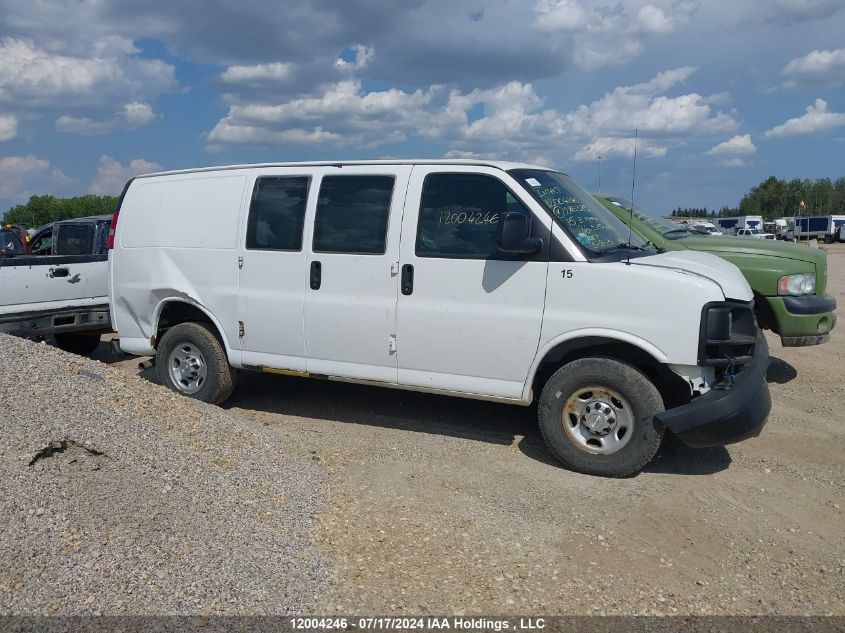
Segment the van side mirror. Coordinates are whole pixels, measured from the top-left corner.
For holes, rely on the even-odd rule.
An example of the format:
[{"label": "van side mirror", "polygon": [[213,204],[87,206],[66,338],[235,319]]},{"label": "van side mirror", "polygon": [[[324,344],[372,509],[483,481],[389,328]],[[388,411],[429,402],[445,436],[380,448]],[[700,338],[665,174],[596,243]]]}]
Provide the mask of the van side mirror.
[{"label": "van side mirror", "polygon": [[507,253],[528,255],[536,253],[542,248],[542,239],[530,236],[530,227],[528,219],[524,214],[513,212],[506,212],[501,215],[498,222],[496,243],[498,250]]}]

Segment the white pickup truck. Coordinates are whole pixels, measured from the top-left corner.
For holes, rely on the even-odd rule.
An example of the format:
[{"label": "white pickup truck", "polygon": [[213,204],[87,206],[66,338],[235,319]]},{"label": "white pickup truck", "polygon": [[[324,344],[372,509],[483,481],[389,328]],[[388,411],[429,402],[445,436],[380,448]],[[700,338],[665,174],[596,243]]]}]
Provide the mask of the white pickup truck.
[{"label": "white pickup truck", "polygon": [[0,258],[0,332],[32,338],[54,335],[58,347],[75,353],[88,354],[96,348],[102,334],[111,330],[108,306],[108,268],[106,244],[111,224],[111,215],[56,222],[38,231],[31,241],[31,254],[19,255],[5,255]]}]

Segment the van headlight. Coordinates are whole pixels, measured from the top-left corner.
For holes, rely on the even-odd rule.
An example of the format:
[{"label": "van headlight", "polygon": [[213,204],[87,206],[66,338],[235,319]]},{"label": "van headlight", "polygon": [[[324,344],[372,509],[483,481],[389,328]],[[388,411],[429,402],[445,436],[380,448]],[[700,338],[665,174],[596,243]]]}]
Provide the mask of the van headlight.
[{"label": "van headlight", "polygon": [[778,295],[791,295],[796,296],[814,294],[816,287],[816,282],[815,273],[807,273],[803,274],[788,275],[781,277],[778,282]]}]

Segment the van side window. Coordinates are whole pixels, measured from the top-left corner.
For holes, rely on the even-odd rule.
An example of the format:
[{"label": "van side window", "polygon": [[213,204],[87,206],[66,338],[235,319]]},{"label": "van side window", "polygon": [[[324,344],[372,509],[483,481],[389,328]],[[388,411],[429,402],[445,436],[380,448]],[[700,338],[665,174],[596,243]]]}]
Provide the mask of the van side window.
[{"label": "van side window", "polygon": [[386,237],[390,207],[394,184],[394,176],[326,176],[322,180],[316,211],[313,244],[313,251],[327,253],[382,254],[386,253]]},{"label": "van side window", "polygon": [[426,176],[423,188],[415,251],[418,257],[428,257],[482,259],[510,259],[511,257],[497,250],[496,239],[499,217],[506,212],[518,212],[526,215],[530,220],[533,216],[499,179],[487,175],[445,173]]},{"label": "van side window", "polygon": [[246,249],[263,250],[299,251],[302,247],[302,237],[309,184],[309,177],[304,176],[290,177],[271,177],[258,177],[255,185],[248,218],[246,244]]}]

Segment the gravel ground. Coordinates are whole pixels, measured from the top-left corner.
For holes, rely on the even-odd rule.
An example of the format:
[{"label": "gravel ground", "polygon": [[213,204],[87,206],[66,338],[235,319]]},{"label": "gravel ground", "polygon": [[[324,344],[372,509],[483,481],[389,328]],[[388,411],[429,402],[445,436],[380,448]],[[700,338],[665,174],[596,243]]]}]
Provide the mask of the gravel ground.
[{"label": "gravel ground", "polygon": [[768,373],[774,408],[762,436],[726,448],[694,450],[669,437],[654,462],[636,477],[616,481],[586,476],[561,469],[548,454],[537,431],[535,409],[349,385],[245,373],[229,410],[285,435],[292,450],[304,456],[316,452],[328,474],[327,503],[314,538],[329,562],[332,611],[371,613],[757,615],[845,614],[845,413],[845,244],[829,247],[830,291],[838,300],[839,325],[826,345],[806,348],[783,348],[776,336],[767,336],[774,361]]},{"label": "gravel ground", "polygon": [[315,611],[321,603],[327,577],[319,554],[307,541],[315,517],[322,505],[323,474],[309,457],[292,455],[277,437],[218,408],[182,398],[126,372],[40,344],[0,335],[0,612],[9,615],[64,614],[236,614],[295,613]]}]

